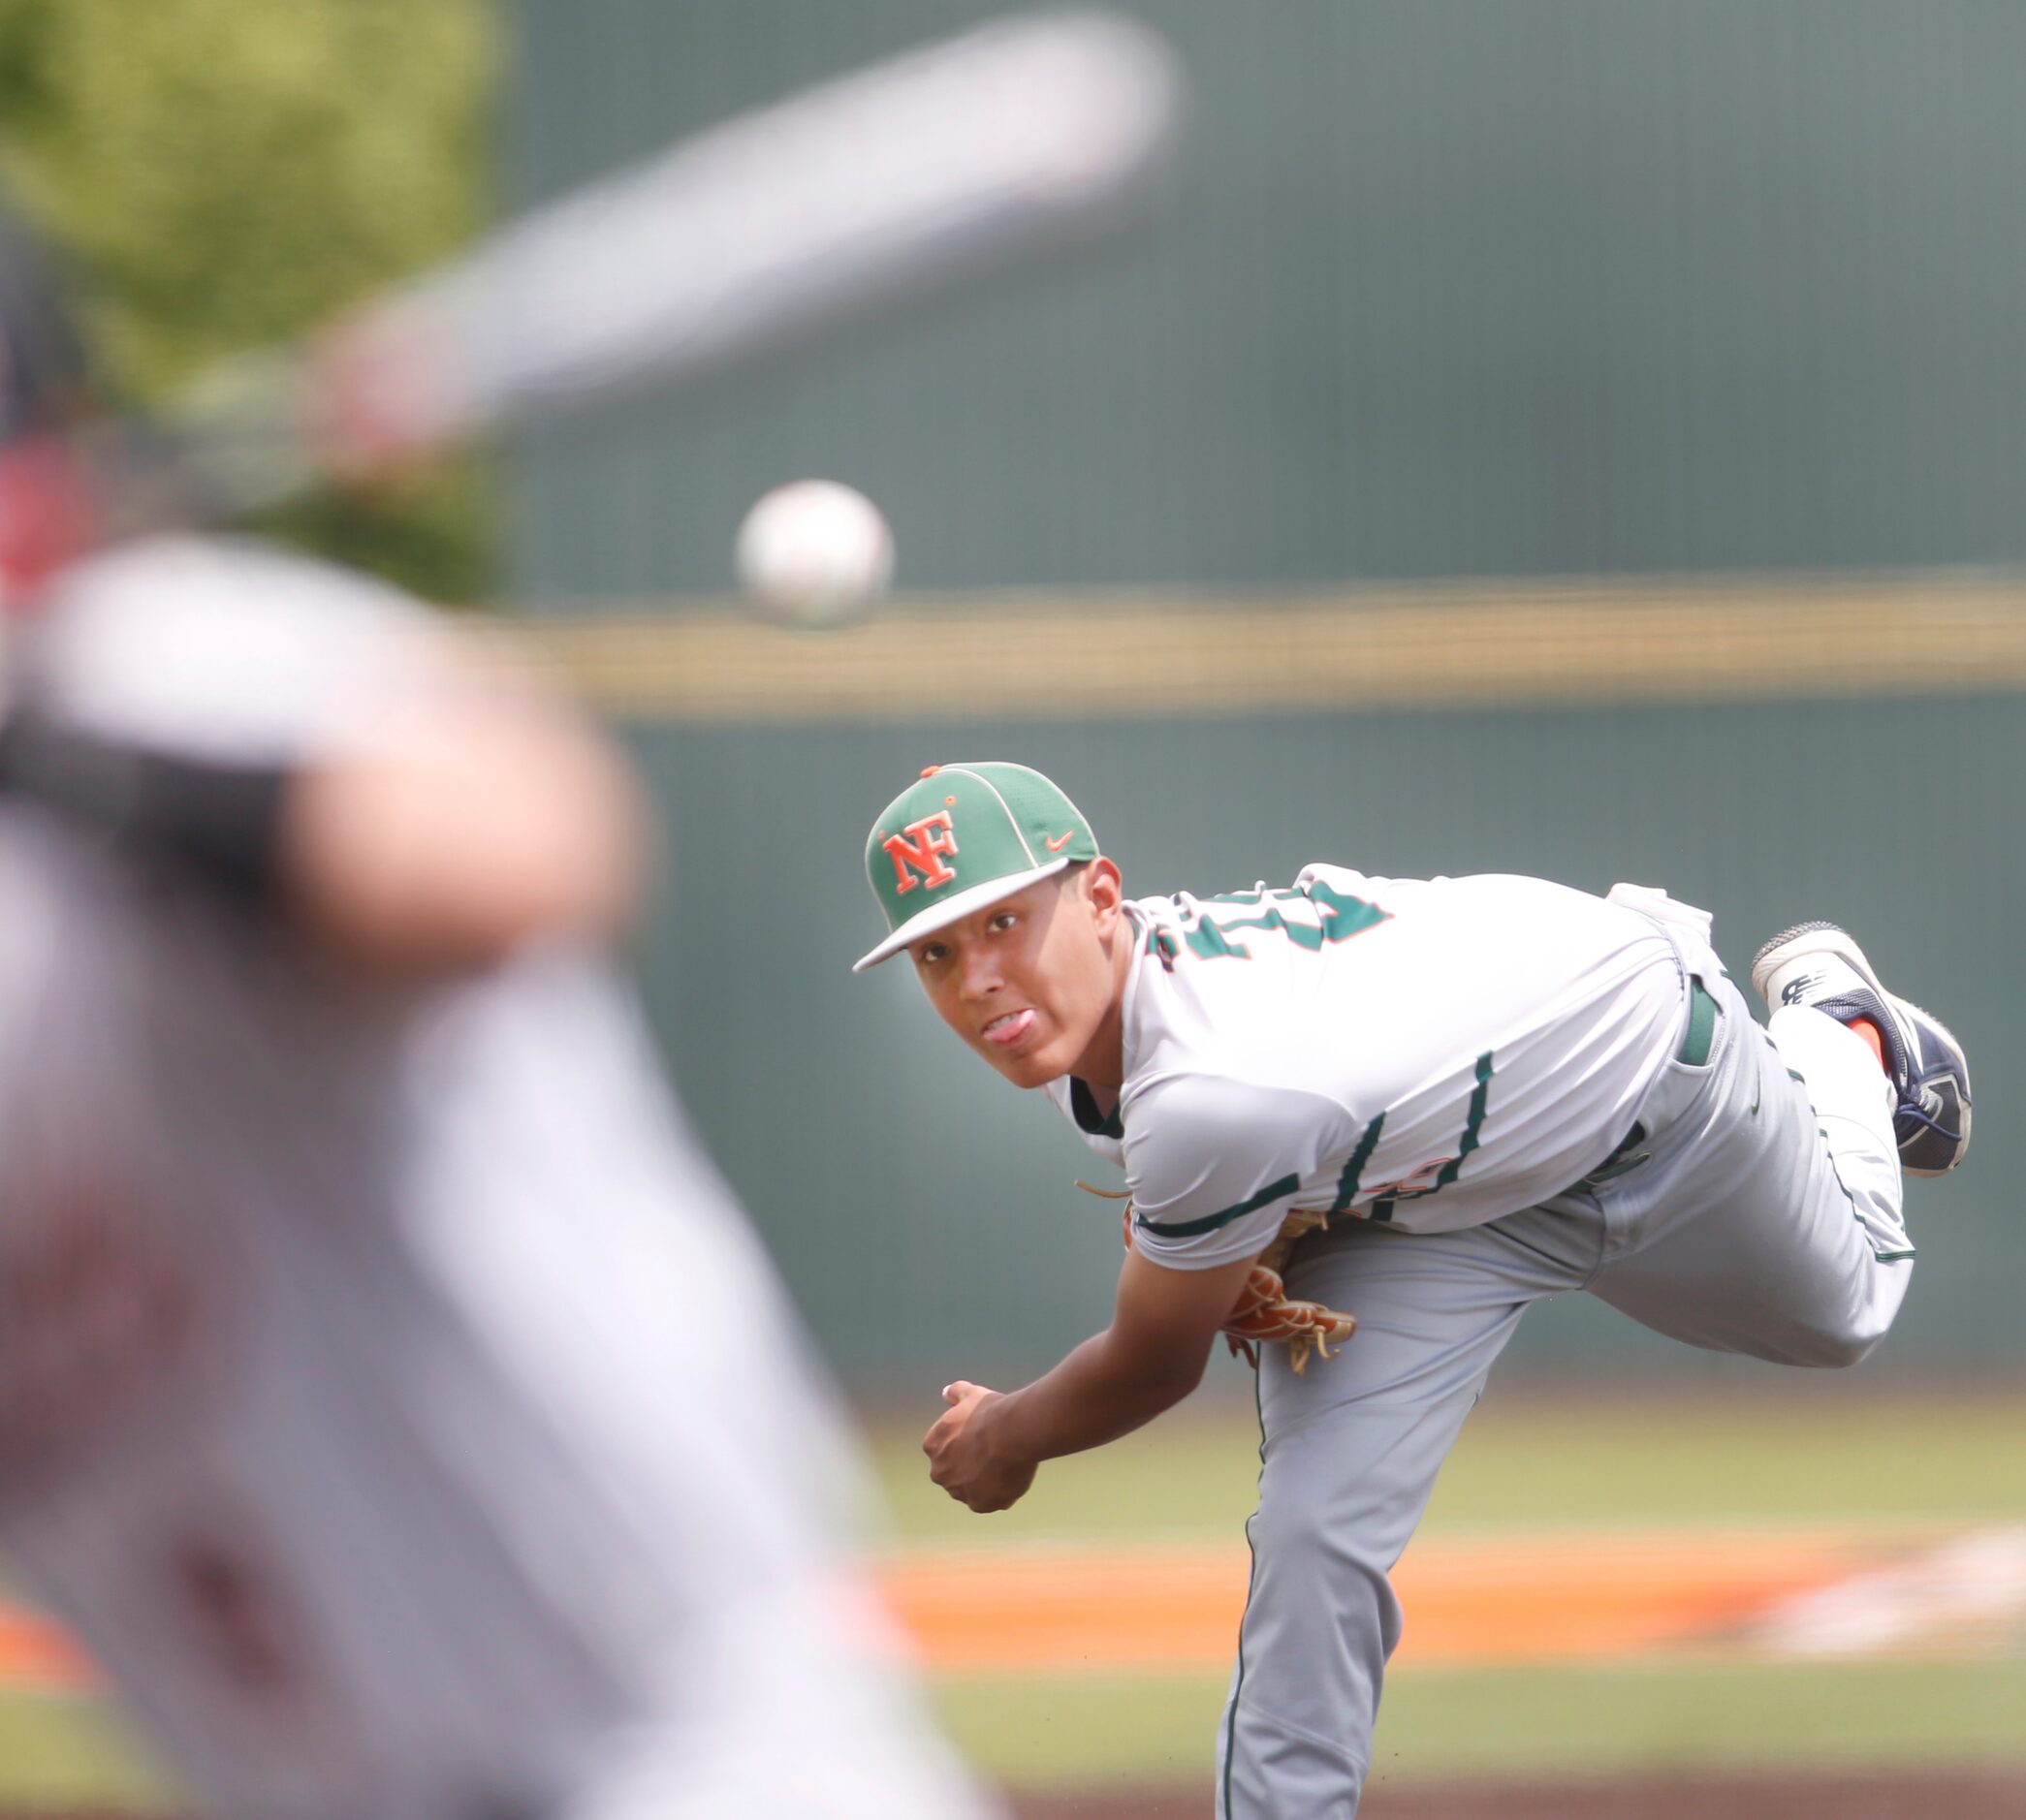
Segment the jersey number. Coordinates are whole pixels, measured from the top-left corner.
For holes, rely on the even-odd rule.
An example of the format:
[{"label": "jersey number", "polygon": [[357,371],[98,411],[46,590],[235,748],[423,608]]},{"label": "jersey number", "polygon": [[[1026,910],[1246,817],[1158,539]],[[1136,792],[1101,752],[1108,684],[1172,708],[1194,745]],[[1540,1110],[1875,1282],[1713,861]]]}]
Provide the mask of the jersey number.
[{"label": "jersey number", "polygon": [[[1297,947],[1311,953],[1346,940],[1391,919],[1391,914],[1365,900],[1339,892],[1320,879],[1304,885],[1276,891],[1224,894],[1210,900],[1213,905],[1265,906],[1256,917],[1214,915],[1207,907],[1178,938],[1173,930],[1156,929],[1149,935],[1149,948],[1170,972],[1183,948],[1202,958],[1250,958],[1250,951],[1243,942],[1231,940],[1230,931],[1259,929],[1282,934]],[[1315,912],[1315,920],[1284,918],[1279,905],[1303,904]]]}]

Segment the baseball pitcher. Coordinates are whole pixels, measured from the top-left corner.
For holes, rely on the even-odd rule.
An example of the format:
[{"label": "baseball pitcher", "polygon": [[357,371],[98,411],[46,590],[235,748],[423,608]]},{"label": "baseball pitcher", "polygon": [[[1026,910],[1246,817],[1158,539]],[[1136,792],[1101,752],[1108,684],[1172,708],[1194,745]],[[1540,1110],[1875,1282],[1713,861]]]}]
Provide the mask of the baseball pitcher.
[{"label": "baseball pitcher", "polygon": [[1764,945],[1751,972],[1773,1016],[1760,1027],[1710,945],[1708,916],[1645,887],[1620,886],[1601,898],[1527,876],[1395,880],[1316,863],[1283,888],[1129,900],[1081,811],[1039,772],[997,761],[932,766],[878,816],[865,855],[888,931],[858,966],[906,954],[934,1008],[966,1044],[1015,1085],[1043,1088],[1094,1150],[1124,1169],[1130,1233],[1111,1324],[1033,1383],[1007,1394],[959,1380],[925,1443],[934,1481],[975,1511],[1001,1510],[1026,1492],[1040,1461],[1118,1438],[1191,1392],[1220,1329],[1260,1351],[1263,1455],[1251,1584],[1218,1756],[1221,1820],[1345,1820],[1360,1801],[1384,1666],[1402,1622],[1387,1578],[1428,1501],[1439,1467],[1520,1316],[1540,1298],[1582,1289],[1687,1343],[1802,1366],[1853,1365],[1889,1329],[1913,1272],[1901,1177],[1952,1170],[1968,1145],[1972,1096],[1962,1050],[1937,1020],[1885,990],[1850,935],[1828,924],[1802,925]]}]

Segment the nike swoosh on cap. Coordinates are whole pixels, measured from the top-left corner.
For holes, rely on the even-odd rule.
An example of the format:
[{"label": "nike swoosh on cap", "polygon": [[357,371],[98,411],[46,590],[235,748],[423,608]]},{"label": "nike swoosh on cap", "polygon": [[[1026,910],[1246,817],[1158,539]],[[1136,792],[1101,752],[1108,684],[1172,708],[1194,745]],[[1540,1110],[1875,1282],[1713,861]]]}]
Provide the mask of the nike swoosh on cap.
[{"label": "nike swoosh on cap", "polygon": [[1058,852],[1074,837],[1075,831],[1073,830],[1058,837],[1044,837],[1044,844],[1050,852]]}]

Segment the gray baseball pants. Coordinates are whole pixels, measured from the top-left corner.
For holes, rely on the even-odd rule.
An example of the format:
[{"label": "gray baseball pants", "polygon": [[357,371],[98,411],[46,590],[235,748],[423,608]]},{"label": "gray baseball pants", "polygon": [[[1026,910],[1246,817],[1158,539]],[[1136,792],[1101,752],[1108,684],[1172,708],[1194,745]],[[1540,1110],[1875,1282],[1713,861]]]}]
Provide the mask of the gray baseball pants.
[{"label": "gray baseball pants", "polygon": [[1641,1106],[1645,1161],[1611,1179],[1482,1226],[1435,1236],[1356,1223],[1308,1240],[1287,1272],[1289,1294],[1355,1312],[1359,1331],[1338,1354],[1295,1376],[1282,1348],[1266,1347],[1260,1385],[1263,1459],[1258,1511],[1247,1525],[1253,1565],[1237,1663],[1219,1739],[1218,1820],[1350,1820],[1366,1776],[1384,1667],[1402,1633],[1403,1613],[1387,1580],[1430,1499],[1439,1469],[1521,1315],[1539,1298],[1585,1289],[1651,1328],[1694,1345],[1799,1365],[1849,1365],[1864,1356],[1891,1326],[1913,1270],[1902,1223],[1890,1088],[1870,1050],[1852,1033],[1812,1008],[1784,1009],[1762,1029],[1711,955],[1699,971],[1720,1012],[1704,1065],[1669,1062]]}]

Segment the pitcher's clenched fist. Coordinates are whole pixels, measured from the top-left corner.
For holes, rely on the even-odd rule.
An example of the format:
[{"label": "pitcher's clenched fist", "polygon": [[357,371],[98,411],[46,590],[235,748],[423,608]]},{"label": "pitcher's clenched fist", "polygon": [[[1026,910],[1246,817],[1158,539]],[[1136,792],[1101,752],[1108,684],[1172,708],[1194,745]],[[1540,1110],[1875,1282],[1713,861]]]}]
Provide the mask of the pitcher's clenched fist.
[{"label": "pitcher's clenched fist", "polygon": [[988,1513],[1007,1509],[1026,1493],[1034,1480],[1038,1462],[1003,1449],[995,1414],[1007,1400],[1000,1393],[960,1379],[944,1387],[942,1396],[948,1407],[925,1436],[924,1451],[931,1462],[931,1480],[976,1513]]}]

